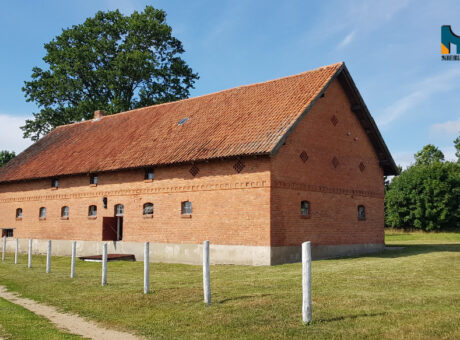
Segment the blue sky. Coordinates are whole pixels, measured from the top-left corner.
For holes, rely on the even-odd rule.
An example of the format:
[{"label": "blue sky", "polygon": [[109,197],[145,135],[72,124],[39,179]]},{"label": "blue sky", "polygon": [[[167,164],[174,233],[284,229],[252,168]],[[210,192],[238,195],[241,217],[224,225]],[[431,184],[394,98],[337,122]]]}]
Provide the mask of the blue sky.
[{"label": "blue sky", "polygon": [[19,126],[38,108],[32,103],[26,103],[21,88],[24,81],[30,79],[32,66],[44,66],[41,59],[44,55],[43,45],[60,33],[62,29],[82,22],[97,11],[119,9],[126,14],[142,9],[148,4],[164,9],[168,13],[167,21],[173,28],[173,34],[183,42],[186,52],[183,57],[200,77],[191,96],[204,94],[228,88],[289,75],[339,61],[345,61],[393,156],[398,164],[405,166],[411,162],[413,154],[429,142],[441,148],[447,158],[454,159],[453,139],[460,134],[460,61],[440,61],[440,25],[451,25],[454,32],[460,35],[460,1],[387,0],[371,1],[237,0],[180,0],[145,1],[141,0],[84,0],[74,1],[40,0],[10,0],[0,2],[0,149],[21,151],[31,143],[23,139]]}]

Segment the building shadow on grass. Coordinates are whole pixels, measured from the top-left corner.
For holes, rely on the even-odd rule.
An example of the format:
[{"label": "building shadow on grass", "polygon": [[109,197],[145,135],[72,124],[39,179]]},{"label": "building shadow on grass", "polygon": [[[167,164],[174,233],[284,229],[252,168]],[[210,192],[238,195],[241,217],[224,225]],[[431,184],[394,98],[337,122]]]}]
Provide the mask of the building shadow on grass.
[{"label": "building shadow on grass", "polygon": [[216,302],[218,304],[223,304],[227,302],[241,300],[256,298],[271,296],[274,294],[258,294],[256,295],[247,295],[239,296],[231,298],[224,299]]},{"label": "building shadow on grass", "polygon": [[365,313],[353,315],[348,315],[337,317],[325,319],[319,319],[313,320],[313,323],[324,323],[333,322],[351,319],[355,319],[364,317],[368,317],[381,316],[388,314],[387,312],[382,312],[378,313]]},{"label": "building shadow on grass", "polygon": [[397,244],[387,245],[385,251],[379,253],[366,255],[366,257],[391,258],[396,258],[430,253],[435,252],[460,252],[460,244],[405,244]]}]

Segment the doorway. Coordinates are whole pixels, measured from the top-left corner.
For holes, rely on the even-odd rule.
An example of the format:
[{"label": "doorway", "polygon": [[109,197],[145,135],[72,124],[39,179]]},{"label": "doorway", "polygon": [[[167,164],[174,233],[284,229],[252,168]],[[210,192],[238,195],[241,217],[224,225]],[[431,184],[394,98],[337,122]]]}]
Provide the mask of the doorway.
[{"label": "doorway", "polygon": [[115,204],[115,209],[116,227],[117,235],[116,239],[117,241],[121,241],[123,237],[123,222],[124,210],[124,206],[121,204],[117,204],[116,206]]}]

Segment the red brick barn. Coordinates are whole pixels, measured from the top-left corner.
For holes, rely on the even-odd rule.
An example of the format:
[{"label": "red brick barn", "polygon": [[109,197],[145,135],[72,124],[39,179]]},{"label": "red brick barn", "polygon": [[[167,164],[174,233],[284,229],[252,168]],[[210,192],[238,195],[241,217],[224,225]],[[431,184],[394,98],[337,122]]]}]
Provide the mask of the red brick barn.
[{"label": "red brick barn", "polygon": [[142,242],[151,241],[151,261],[198,263],[201,257],[200,243],[210,239],[212,262],[217,263],[268,265],[300,260],[300,243],[310,239],[314,258],[380,251],[384,245],[384,193],[383,176],[398,173],[395,164],[345,65],[338,63],[296,75],[262,83],[239,87],[190,99],[152,106],[107,116],[97,111],[93,120],[60,126],[31,146],[0,170],[0,226],[6,235],[22,239],[21,248],[25,250],[25,240],[33,237],[35,251],[44,251],[45,240],[52,239],[54,253],[70,254],[70,240],[79,240],[79,254],[93,254],[100,251],[102,240],[110,241],[111,251],[134,254],[142,258]]}]

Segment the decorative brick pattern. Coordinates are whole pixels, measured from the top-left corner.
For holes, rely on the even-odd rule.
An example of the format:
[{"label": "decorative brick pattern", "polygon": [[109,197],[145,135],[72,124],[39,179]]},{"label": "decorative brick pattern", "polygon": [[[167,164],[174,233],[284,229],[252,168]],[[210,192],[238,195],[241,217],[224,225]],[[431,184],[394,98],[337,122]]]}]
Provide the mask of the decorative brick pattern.
[{"label": "decorative brick pattern", "polygon": [[193,165],[190,169],[189,171],[191,175],[195,177],[199,172],[200,171],[198,167],[195,165]]},{"label": "decorative brick pattern", "polygon": [[334,168],[337,168],[339,165],[339,160],[334,156],[332,160],[332,164]]},{"label": "decorative brick pattern", "polygon": [[364,172],[365,168],[365,166],[363,162],[360,162],[359,167],[360,171],[363,172]]},{"label": "decorative brick pattern", "polygon": [[308,158],[309,158],[307,153],[305,152],[307,151],[302,151],[300,155],[300,159],[305,163],[307,162]]},{"label": "decorative brick pattern", "polygon": [[336,126],[338,123],[338,118],[334,115],[330,118],[332,124],[334,125],[332,126]]},{"label": "decorative brick pattern", "polygon": [[234,165],[233,167],[237,173],[239,173],[245,168],[245,164],[240,160],[238,160]]}]

